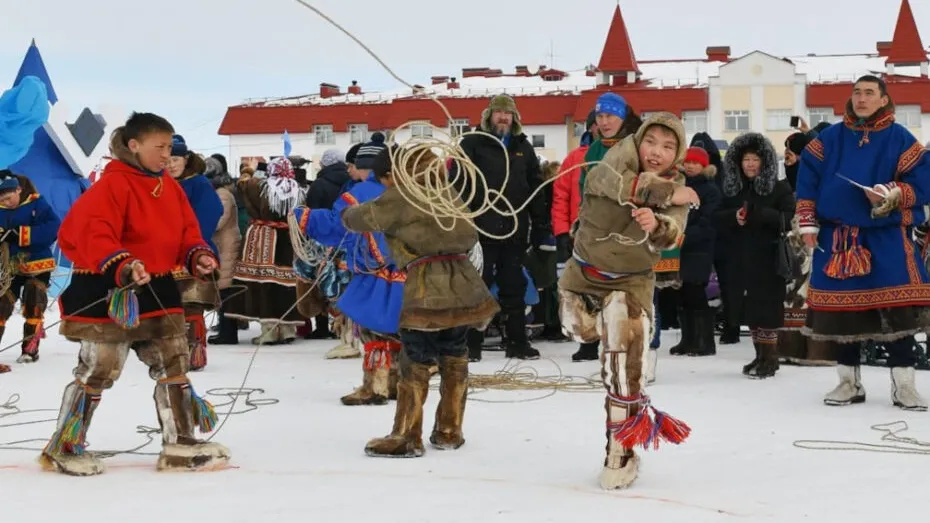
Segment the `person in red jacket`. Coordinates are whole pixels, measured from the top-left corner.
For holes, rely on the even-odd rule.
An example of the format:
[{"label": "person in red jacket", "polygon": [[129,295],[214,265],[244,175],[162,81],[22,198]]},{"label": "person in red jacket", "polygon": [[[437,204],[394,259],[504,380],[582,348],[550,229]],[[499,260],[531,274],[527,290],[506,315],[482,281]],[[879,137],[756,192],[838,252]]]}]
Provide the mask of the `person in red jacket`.
[{"label": "person in red jacket", "polygon": [[171,153],[173,126],[162,117],[148,113],[136,113],[111,135],[110,150],[115,159],[108,163],[102,176],[75,202],[59,228],[58,245],[65,256],[73,262],[72,281],[59,300],[62,321],[60,331],[67,339],[80,341],[81,346],[73,381],[65,388],[56,430],[39,459],[45,468],[73,475],[94,475],[104,472],[103,462],[91,453],[85,452],[85,436],[103,390],[113,387],[131,350],[149,367],[149,374],[156,382],[154,396],[164,446],[158,460],[158,470],[214,468],[226,464],[230,452],[220,444],[195,440],[194,429],[198,424],[201,432],[210,432],[217,421],[212,406],[194,393],[188,378],[189,354],[181,296],[171,273],[174,266],[184,265],[191,274],[204,279],[218,268],[218,261],[202,237],[196,217],[180,184],[164,171]]},{"label": "person in red jacket", "polygon": [[[572,255],[573,246],[570,232],[573,224],[577,219],[581,203],[580,180],[584,160],[591,143],[597,138],[598,132],[596,117],[596,113],[592,110],[586,121],[587,130],[581,138],[581,145],[570,152],[561,164],[562,170],[572,169],[557,179],[553,184],[553,192],[551,210],[552,226],[557,244],[557,262],[561,267]],[[582,343],[577,351],[572,357],[572,361],[585,361],[598,359],[598,342],[588,344]]]}]

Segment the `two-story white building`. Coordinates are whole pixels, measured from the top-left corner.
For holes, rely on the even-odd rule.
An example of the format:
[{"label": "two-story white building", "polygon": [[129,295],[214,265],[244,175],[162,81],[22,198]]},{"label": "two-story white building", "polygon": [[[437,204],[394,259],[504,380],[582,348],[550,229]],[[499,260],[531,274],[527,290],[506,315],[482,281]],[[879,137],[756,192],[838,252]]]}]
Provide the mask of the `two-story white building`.
[{"label": "two-story white building", "polygon": [[[897,106],[897,119],[923,141],[930,141],[930,83],[927,50],[923,47],[909,2],[902,0],[892,41],[876,43],[874,53],[777,57],[758,50],[733,58],[728,46],[710,46],[699,59],[637,61],[619,5],[614,12],[599,62],[576,71],[564,71],[534,66],[517,66],[511,74],[487,67],[462,69],[460,76],[433,76],[429,85],[368,94],[354,80],[344,93],[338,85],[323,83],[317,93],[281,99],[254,100],[229,108],[218,133],[229,137],[230,162],[258,156],[268,157],[280,154],[283,131],[288,130],[294,153],[316,160],[328,148],[346,149],[368,138],[373,131],[391,131],[407,122],[421,122],[397,134],[396,140],[432,134],[434,125],[453,135],[476,127],[491,95],[505,93],[515,97],[526,133],[542,157],[559,161],[578,144],[585,120],[597,97],[607,90],[621,94],[637,112],[670,111],[682,117],[689,135],[703,131],[726,143],[747,130],[765,133],[778,146],[793,130],[790,126],[792,116],[801,116],[811,125],[840,120],[855,79],[868,73],[884,77]],[[451,119],[428,95],[438,96],[451,115]]]}]

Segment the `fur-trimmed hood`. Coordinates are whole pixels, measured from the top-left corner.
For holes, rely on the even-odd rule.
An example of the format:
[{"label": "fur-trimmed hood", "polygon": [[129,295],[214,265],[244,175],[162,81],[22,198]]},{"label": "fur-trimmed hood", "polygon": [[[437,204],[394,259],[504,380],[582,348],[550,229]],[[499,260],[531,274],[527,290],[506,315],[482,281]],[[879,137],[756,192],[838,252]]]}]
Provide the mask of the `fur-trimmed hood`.
[{"label": "fur-trimmed hood", "polygon": [[733,197],[742,191],[745,183],[749,182],[742,170],[741,163],[743,156],[748,152],[755,153],[760,156],[761,164],[759,175],[752,180],[753,189],[759,196],[766,196],[773,192],[778,176],[778,161],[776,151],[770,140],[760,133],[751,132],[739,136],[732,142],[726,152],[724,160],[724,171],[722,175],[722,188],[725,197]]},{"label": "fur-trimmed hood", "polygon": [[123,136],[124,127],[119,127],[111,133],[109,147],[110,153],[113,158],[139,170],[144,171],[138,162],[135,155],[131,152]]},{"label": "fur-trimmed hood", "polygon": [[686,156],[688,146],[686,139],[686,133],[682,122],[678,117],[671,113],[667,112],[658,112],[651,115],[643,122],[635,132],[633,140],[638,151],[644,137],[649,128],[655,125],[659,125],[668,129],[674,133],[678,140],[678,151],[674,162],[674,166],[680,164]]}]

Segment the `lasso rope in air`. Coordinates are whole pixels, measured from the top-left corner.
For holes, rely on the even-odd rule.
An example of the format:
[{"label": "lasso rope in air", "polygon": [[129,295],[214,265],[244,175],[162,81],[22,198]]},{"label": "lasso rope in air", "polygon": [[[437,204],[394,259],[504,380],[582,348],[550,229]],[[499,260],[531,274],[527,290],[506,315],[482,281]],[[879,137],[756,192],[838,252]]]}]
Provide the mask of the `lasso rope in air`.
[{"label": "lasso rope in air", "polygon": [[[433,133],[445,136],[447,140],[416,137],[399,144],[395,140],[398,132],[414,125],[424,125],[419,121],[409,121],[396,128],[388,137],[387,144],[391,154],[393,178],[400,194],[413,207],[431,216],[444,231],[451,231],[457,220],[465,220],[481,234],[492,239],[505,239],[517,233],[519,225],[517,217],[547,185],[576,168],[600,165],[622,178],[622,174],[605,162],[588,162],[568,167],[539,185],[520,207],[515,208],[500,190],[490,189],[484,174],[446,130],[430,123]],[[399,76],[370,48],[353,34],[320,10],[304,0],[294,0],[312,11],[358,44],[394,79],[411,89],[418,89]],[[483,230],[474,223],[474,218],[487,212],[494,212],[504,217],[513,217],[513,228],[503,236]],[[437,156],[416,172],[407,172],[407,161],[421,159],[427,151]],[[506,147],[501,140],[494,140],[498,144],[505,159],[505,170],[501,188],[506,187],[510,176],[510,158]],[[638,245],[644,243],[648,236],[635,240],[615,233],[603,240],[612,239],[624,245]],[[428,98],[438,105],[450,122],[453,118],[449,110],[434,93],[427,93]],[[456,166],[456,178],[450,178],[446,162],[450,159]],[[473,211],[470,204],[481,193],[485,199]],[[623,190],[621,186],[618,190],[618,200],[625,206],[636,208],[634,204],[619,197]],[[471,135],[488,136],[480,131],[471,131],[457,136],[461,138]],[[422,162],[415,162],[408,165],[417,165]],[[479,192],[478,187],[483,187],[483,192]]]}]

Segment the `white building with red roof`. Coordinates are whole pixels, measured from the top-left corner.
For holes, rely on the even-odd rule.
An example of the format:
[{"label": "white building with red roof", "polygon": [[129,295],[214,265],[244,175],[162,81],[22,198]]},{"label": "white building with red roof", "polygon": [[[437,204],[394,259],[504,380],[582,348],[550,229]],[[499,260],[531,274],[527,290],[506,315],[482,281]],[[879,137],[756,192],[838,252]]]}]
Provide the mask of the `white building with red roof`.
[{"label": "white building with red roof", "polygon": [[[419,121],[455,131],[475,128],[490,97],[504,92],[515,98],[526,132],[542,156],[559,161],[578,144],[585,120],[597,97],[607,90],[620,94],[641,115],[664,109],[682,117],[689,135],[703,131],[728,142],[745,131],[763,132],[778,145],[792,131],[789,124],[792,115],[801,115],[812,127],[822,121],[839,121],[856,78],[867,73],[885,78],[897,107],[897,119],[923,141],[930,140],[930,60],[922,41],[908,0],[902,0],[892,41],[878,42],[874,53],[777,57],[758,50],[733,58],[729,47],[709,46],[702,58],[671,60],[637,60],[619,5],[615,9],[598,64],[571,71],[517,66],[512,73],[487,67],[463,69],[459,77],[433,76],[428,85],[383,92],[365,92],[354,80],[344,93],[338,85],[323,83],[317,93],[286,98],[251,100],[228,109],[218,133],[229,137],[230,158],[279,155],[283,131],[288,130],[294,153],[317,160],[326,148],[338,147],[344,150],[368,138],[373,131],[391,131],[407,121]],[[395,138],[400,142],[411,134],[424,135],[433,131],[429,126],[416,124]],[[451,112],[451,121],[426,93],[435,94]]]}]

